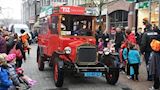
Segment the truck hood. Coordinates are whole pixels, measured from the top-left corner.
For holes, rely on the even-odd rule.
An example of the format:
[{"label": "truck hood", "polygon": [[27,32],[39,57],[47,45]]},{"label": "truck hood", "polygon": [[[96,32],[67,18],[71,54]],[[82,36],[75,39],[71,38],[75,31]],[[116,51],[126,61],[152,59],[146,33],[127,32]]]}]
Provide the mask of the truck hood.
[{"label": "truck hood", "polygon": [[70,53],[69,58],[73,61],[71,62],[75,62],[77,53],[77,48],[82,45],[86,45],[84,44],[89,45],[95,45],[95,38],[93,37],[65,37],[61,38],[62,43],[61,41],[62,44],[60,45],[63,45],[63,51],[65,47],[70,47],[71,49],[71,55]]},{"label": "truck hood", "polygon": [[86,43],[95,45],[96,43],[96,41],[94,37],[89,36],[85,37],[87,36],[78,36],[80,37],[74,36],[63,36],[59,39],[61,39],[61,45],[63,45],[63,47],[69,46],[74,44],[75,45],[76,43],[76,46],[82,44],[82,43]]}]

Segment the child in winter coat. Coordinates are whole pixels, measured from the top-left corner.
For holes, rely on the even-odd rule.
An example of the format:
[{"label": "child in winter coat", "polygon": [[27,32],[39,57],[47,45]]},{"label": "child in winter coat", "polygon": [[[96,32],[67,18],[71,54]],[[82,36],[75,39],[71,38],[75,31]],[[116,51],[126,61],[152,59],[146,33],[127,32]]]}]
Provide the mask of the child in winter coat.
[{"label": "child in winter coat", "polygon": [[[127,60],[128,63],[130,68],[132,68],[133,66],[134,71],[130,71],[131,78],[131,79],[135,80],[134,79],[138,80],[139,68],[140,63],[141,63],[140,59],[140,55],[139,51],[135,49],[135,44],[129,43],[131,44],[127,44],[129,45],[129,50],[127,50],[127,48],[124,49],[123,54],[124,59]],[[132,73],[131,72],[134,72],[134,74]]]},{"label": "child in winter coat", "polygon": [[9,77],[8,70],[6,68],[7,63],[5,59],[6,54],[0,54],[0,90],[7,90],[13,85],[12,81]]},{"label": "child in winter coat", "polygon": [[[20,88],[20,82],[18,78],[19,78],[16,71],[16,70],[19,68],[15,69],[15,65],[16,55],[14,54],[8,54],[5,58],[8,63],[7,65],[8,67],[7,68],[9,72],[10,77],[13,82],[14,86],[16,86],[16,88]],[[26,75],[23,75],[21,78],[28,82],[29,85],[33,85],[37,82],[34,80],[33,80]]]},{"label": "child in winter coat", "polygon": [[16,60],[15,62],[16,58],[16,54],[8,54],[5,58],[5,59],[7,62],[7,68],[9,72],[9,75],[11,79],[13,82],[14,86],[18,86],[19,87],[20,86],[20,82],[18,78],[18,76],[15,69]]},{"label": "child in winter coat", "polygon": [[99,38],[98,41],[98,60],[100,60],[101,56],[103,53],[104,45],[103,47],[104,43],[102,38]]}]

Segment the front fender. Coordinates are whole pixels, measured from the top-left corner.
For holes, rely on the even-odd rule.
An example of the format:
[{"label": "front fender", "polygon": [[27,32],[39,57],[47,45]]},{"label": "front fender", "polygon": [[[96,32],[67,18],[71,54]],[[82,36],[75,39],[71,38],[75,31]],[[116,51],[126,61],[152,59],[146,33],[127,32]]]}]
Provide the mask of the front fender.
[{"label": "front fender", "polygon": [[113,55],[109,54],[110,55],[102,55],[102,57],[101,62],[108,66],[108,67],[113,68],[119,68],[119,61],[118,56]]}]

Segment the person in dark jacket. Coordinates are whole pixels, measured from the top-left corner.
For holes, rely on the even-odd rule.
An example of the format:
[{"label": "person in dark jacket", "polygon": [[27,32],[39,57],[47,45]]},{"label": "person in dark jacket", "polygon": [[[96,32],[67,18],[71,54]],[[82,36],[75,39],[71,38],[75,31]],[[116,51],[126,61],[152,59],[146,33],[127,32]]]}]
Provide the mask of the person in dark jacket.
[{"label": "person in dark jacket", "polygon": [[149,68],[149,63],[148,63],[150,55],[150,54],[152,51],[151,47],[150,46],[151,41],[157,37],[158,33],[154,31],[151,29],[151,25],[149,23],[146,27],[146,31],[147,30],[142,36],[142,38],[140,48],[141,53],[145,55],[144,56],[146,64],[148,77],[147,79],[148,81],[152,81],[152,77],[153,76],[149,75],[149,70],[148,66]]},{"label": "person in dark jacket", "polygon": [[[159,87],[160,83],[159,77],[160,75],[160,68],[159,70],[160,66],[160,50],[159,52],[155,51],[152,51],[150,57],[149,73],[149,75],[155,76],[154,77],[154,83],[151,89],[152,90],[159,89],[160,85]],[[157,32],[158,34],[156,38],[156,40],[160,41],[160,32],[159,31]]]},{"label": "person in dark jacket", "polygon": [[[17,34],[14,34],[14,36],[12,40],[14,40],[10,42],[14,42],[13,43],[11,47],[11,50],[13,48],[15,44],[17,44],[16,47],[16,49],[20,49],[21,52],[23,56],[24,57],[19,59],[18,57],[16,60],[16,67],[21,67],[23,58],[25,61],[26,59],[25,52],[24,52],[22,43],[21,42],[19,39]],[[9,51],[10,51],[10,50],[9,49]]]},{"label": "person in dark jacket", "polygon": [[3,38],[0,34],[0,53],[6,53],[7,51],[6,41],[5,38]]},{"label": "person in dark jacket", "polygon": [[116,34],[115,38],[116,36],[115,41],[115,48],[118,53],[120,48],[121,46],[121,45],[124,40],[123,34],[120,28],[116,28]]}]

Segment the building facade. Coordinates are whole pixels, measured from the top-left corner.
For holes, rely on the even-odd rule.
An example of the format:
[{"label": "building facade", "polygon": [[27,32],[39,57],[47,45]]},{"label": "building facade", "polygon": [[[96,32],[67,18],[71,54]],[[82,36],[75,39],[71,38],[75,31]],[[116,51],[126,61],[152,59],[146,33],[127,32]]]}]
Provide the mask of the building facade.
[{"label": "building facade", "polygon": [[[125,27],[134,28],[135,26],[135,3],[131,3],[124,0],[25,0],[27,1],[23,1],[23,22],[28,24],[32,27],[33,24],[37,21],[37,17],[38,17],[40,13],[40,9],[44,6],[53,5],[53,6],[60,5],[68,5],[79,6],[83,6],[91,10],[95,9],[94,10],[96,13],[98,19],[99,14],[101,13],[102,19],[103,29],[104,31],[105,29],[109,30],[113,27],[117,27],[121,26]],[[151,21],[153,23],[158,24],[159,20],[158,15],[159,17],[159,11],[157,2],[153,3],[152,2]],[[142,22],[143,18],[149,18],[149,10],[148,8],[146,9],[139,9],[138,20],[138,27],[143,27],[143,23]],[[99,6],[100,5],[100,1],[103,1],[103,6],[102,4],[101,10]],[[98,23],[98,20],[97,21]]]},{"label": "building facade", "polygon": [[22,22],[26,24],[31,28],[29,29],[32,29],[34,24],[35,23],[40,12],[40,0],[25,0],[24,2],[23,0],[22,7],[22,15],[23,19],[22,17]]}]

